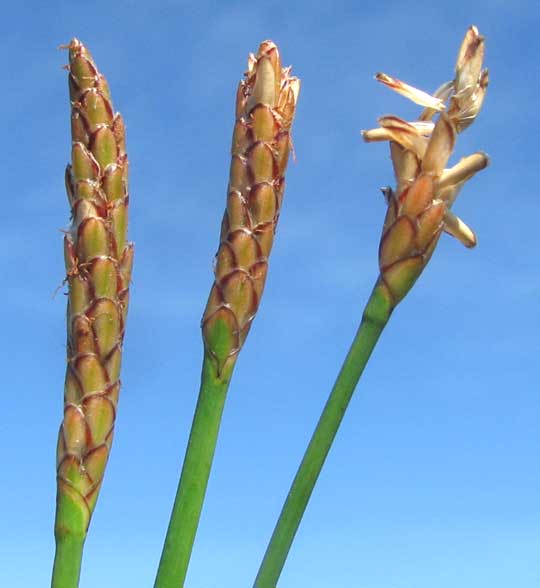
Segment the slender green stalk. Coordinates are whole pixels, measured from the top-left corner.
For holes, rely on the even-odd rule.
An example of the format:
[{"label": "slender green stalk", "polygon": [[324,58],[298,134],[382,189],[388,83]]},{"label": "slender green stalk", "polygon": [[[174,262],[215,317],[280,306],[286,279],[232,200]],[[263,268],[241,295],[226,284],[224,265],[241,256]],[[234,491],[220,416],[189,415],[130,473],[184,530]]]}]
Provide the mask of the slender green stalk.
[{"label": "slender green stalk", "polygon": [[247,74],[239,85],[236,100],[236,120],[233,133],[231,166],[227,196],[227,204],[221,227],[220,241],[214,269],[215,278],[202,321],[202,330],[205,352],[200,392],[184,463],[154,588],[181,588],[186,575],[210,472],[228,385],[239,353],[245,341],[258,309],[265,285],[269,259],[285,187],[285,175],[291,142],[290,135],[299,89],[299,80],[290,75],[290,68],[282,68],[278,50],[274,42],[266,41],[260,45],[258,53],[249,57]]},{"label": "slender green stalk", "polygon": [[[468,247],[474,247],[476,240],[474,233],[450,209],[464,183],[488,164],[489,158],[483,153],[473,154],[449,169],[445,167],[454,148],[457,135],[471,124],[481,109],[488,83],[488,71],[483,69],[484,39],[474,26],[468,29],[458,55],[455,79],[442,86],[433,97],[385,74],[377,74],[376,79],[426,108],[417,122],[409,123],[393,115],[379,118],[380,127],[363,133],[366,141],[389,141],[397,186],[395,191],[388,187],[383,190],[388,206],[379,249],[379,279],[369,300],[357,333],[292,485],[254,584],[254,588],[276,588],[276,584],[313,489],[356,385],[379,337],[394,309],[410,290],[427,265],[443,230],[457,238]],[[437,122],[431,122],[436,112],[441,112]],[[448,109],[444,103],[448,99]]]},{"label": "slender green stalk", "polygon": [[201,512],[215,450],[223,410],[231,373],[218,375],[213,362],[205,355],[199,396],[177,492],[155,583],[155,588],[176,588],[183,585]]},{"label": "slender green stalk", "polygon": [[74,534],[68,533],[56,538],[56,549],[53,570],[53,579],[52,588],[67,588],[77,586],[79,581],[81,566],[83,549],[85,538],[84,536],[75,536]]},{"label": "slender green stalk", "polygon": [[275,588],[288,554],[315,485],[357,384],[376,344],[391,314],[391,306],[378,284],[374,289],[364,312],[361,323],[335,383],[293,482],[270,541],[253,588]]}]

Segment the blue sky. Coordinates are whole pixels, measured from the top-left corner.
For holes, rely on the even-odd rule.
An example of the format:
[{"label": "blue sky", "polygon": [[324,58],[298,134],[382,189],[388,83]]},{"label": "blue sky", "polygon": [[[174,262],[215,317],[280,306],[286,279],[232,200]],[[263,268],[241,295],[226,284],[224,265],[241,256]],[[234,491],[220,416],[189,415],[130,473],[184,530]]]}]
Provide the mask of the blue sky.
[{"label": "blue sky", "polygon": [[3,127],[3,206],[0,309],[4,382],[1,454],[4,474],[0,490],[0,586],[47,586],[53,553],[56,436],[61,414],[65,356],[65,296],[54,293],[64,277],[61,230],[67,226],[69,213],[62,178],[70,147],[65,55],[55,48],[75,35],[88,45],[111,85],[115,107],[126,117],[131,168],[131,237],[137,246],[123,370],[123,388],[113,451],[86,546],[80,588],[138,588],[152,585],[196,399],[202,352],[199,323],[212,280],[211,270],[225,199],[235,90],[250,51],[271,37],[303,83],[293,135],[297,161],[289,167],[286,194],[264,298],[231,384],[206,502],[186,586],[190,588],[250,587],[293,475],[353,335],[377,273],[376,250],[385,209],[379,187],[394,181],[386,145],[364,145],[358,132],[387,112],[413,117],[418,109],[372,80],[380,70],[430,91],[451,77],[457,50],[467,26],[475,23],[486,37],[491,83],[481,117],[458,141],[457,158],[482,148],[491,155],[493,164],[465,187],[454,210],[477,231],[479,246],[471,252],[445,235],[424,275],[391,319],[360,384],[318,484],[281,579],[280,588],[366,587],[379,588],[524,588],[540,587],[540,563],[538,342],[540,285],[538,254],[538,6],[532,2],[356,2],[200,2],[19,2],[4,8],[0,31]]}]

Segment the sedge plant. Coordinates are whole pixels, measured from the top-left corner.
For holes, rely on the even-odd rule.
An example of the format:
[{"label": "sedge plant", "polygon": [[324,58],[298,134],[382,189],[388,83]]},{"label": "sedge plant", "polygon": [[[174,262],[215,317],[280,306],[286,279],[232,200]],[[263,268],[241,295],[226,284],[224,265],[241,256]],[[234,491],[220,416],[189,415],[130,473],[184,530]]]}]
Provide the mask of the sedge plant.
[{"label": "sedge plant", "polygon": [[[64,418],[59,433],[57,459],[56,549],[51,588],[77,588],[85,540],[110,451],[120,388],[120,369],[134,247],[127,240],[128,194],[124,123],[121,116],[113,110],[108,85],[85,46],[75,38],[69,45],[69,87],[71,107],[72,156],[65,175],[72,222],[64,240],[68,293],[67,328],[67,365],[64,396]],[[464,158],[451,168],[446,167],[459,134],[473,122],[482,106],[488,82],[488,71],[483,69],[484,40],[475,27],[469,27],[460,49],[453,78],[431,96],[381,72],[375,79],[425,108],[417,120],[410,122],[393,115],[379,118],[379,127],[362,133],[367,142],[388,141],[397,186],[383,190],[387,208],[379,249],[379,273],[356,334],[291,487],[256,578],[254,588],[275,588],[315,485],[362,372],[395,308],[406,296],[427,265],[443,232],[449,233],[470,248],[477,244],[473,231],[450,210],[460,190],[473,175],[488,165],[488,157],[480,152]],[[260,304],[285,187],[285,174],[291,146],[291,131],[301,82],[282,66],[278,49],[272,41],[264,41],[248,61],[248,70],[238,86],[226,206],[214,268],[214,280],[202,319],[203,361],[199,394],[177,491],[154,586],[158,588],[183,588],[204,500],[226,398],[235,365]]]},{"label": "sedge plant", "polygon": [[299,80],[291,76],[290,68],[282,68],[277,46],[272,41],[264,41],[256,54],[249,56],[247,73],[239,85],[236,97],[236,118],[232,141],[232,155],[226,208],[221,227],[220,241],[214,268],[215,278],[202,319],[204,354],[200,390],[180,479],[155,583],[155,588],[181,588],[184,582],[206,491],[227,391],[237,359],[258,309],[265,285],[269,257],[272,247],[285,187],[285,175],[291,144],[291,131],[300,85]]},{"label": "sedge plant", "polygon": [[443,232],[449,233],[468,247],[475,247],[476,238],[472,230],[450,210],[463,184],[489,163],[485,153],[474,153],[447,170],[446,165],[454,149],[457,136],[473,122],[481,109],[488,83],[488,72],[483,68],[484,40],[475,26],[468,29],[458,54],[454,79],[442,85],[432,96],[384,74],[377,74],[376,79],[425,108],[417,121],[409,122],[393,115],[379,118],[380,127],[363,133],[365,141],[388,141],[397,187],[383,189],[387,207],[379,249],[379,275],[362,317],[360,325],[312,437],[286,499],[254,584],[254,588],[275,588],[313,489],[359,379],[382,332],[396,307],[408,293],[427,265]]},{"label": "sedge plant", "polygon": [[66,281],[68,288],[67,331],[67,364],[64,393],[64,415],[58,438],[57,461],[57,496],[55,526],[56,551],[52,579],[52,588],[74,588],[78,586],[84,542],[101,485],[111,446],[120,387],[120,371],[122,348],[128,305],[128,295],[133,256],[133,245],[127,241],[128,197],[127,177],[128,167],[123,119],[113,109],[108,85],[85,46],[74,38],[69,45],[69,81],[72,145],[71,162],[66,171],[66,184],[72,219],[71,226],[64,238]]}]

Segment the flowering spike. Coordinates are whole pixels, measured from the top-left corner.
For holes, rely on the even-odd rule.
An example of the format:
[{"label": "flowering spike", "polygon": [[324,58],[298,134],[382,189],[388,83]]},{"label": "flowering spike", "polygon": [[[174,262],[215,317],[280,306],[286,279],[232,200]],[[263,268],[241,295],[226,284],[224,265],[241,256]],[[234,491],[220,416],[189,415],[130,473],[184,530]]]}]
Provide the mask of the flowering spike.
[{"label": "flowering spike", "polygon": [[107,84],[85,46],[74,38],[69,45],[69,82],[72,116],[72,162],[66,170],[66,183],[72,214],[72,225],[64,240],[67,281],[69,289],[68,305],[67,370],[65,384],[64,419],[60,429],[57,458],[58,493],[55,531],[58,546],[65,536],[85,537],[101,484],[111,445],[119,390],[119,366],[124,334],[133,245],[125,241],[128,197],[127,188],[127,163],[123,128],[119,123],[120,117],[114,113]]},{"label": "flowering spike", "polygon": [[291,127],[294,116],[300,81],[290,75],[290,68],[282,68],[277,47],[272,41],[264,41],[256,54],[248,57],[248,70],[239,85],[236,97],[236,119],[233,132],[231,160],[226,209],[221,226],[220,241],[214,264],[214,281],[202,319],[202,333],[204,345],[204,356],[200,390],[177,492],[156,577],[155,588],[169,588],[183,586],[198,525],[216,445],[224,403],[236,360],[258,309],[264,288],[270,254],[285,186],[285,174],[289,153]]},{"label": "flowering spike", "polygon": [[277,46],[271,40],[260,44],[258,53],[249,57],[248,70],[238,89],[227,205],[222,225],[221,241],[216,255],[215,280],[202,321],[205,346],[207,352],[217,364],[219,374],[225,367],[232,367],[257,311],[264,286],[268,260],[279,215],[285,184],[284,176],[288,159],[291,127],[299,90],[299,80],[290,75],[290,68],[282,68]]},{"label": "flowering spike", "polygon": [[[388,205],[379,252],[380,278],[381,292],[395,305],[403,298],[423,270],[431,256],[442,231],[451,234],[467,247],[475,247],[476,235],[464,222],[449,210],[463,185],[476,173],[488,165],[489,159],[483,152],[476,153],[462,159],[459,163],[448,169],[446,165],[454,149],[458,134],[473,122],[483,103],[488,82],[488,73],[482,66],[485,50],[484,39],[475,27],[469,27],[459,50],[454,80],[444,84],[431,96],[385,74],[377,74],[376,79],[425,108],[418,121],[408,122],[390,114],[379,119],[380,128],[362,132],[365,141],[389,141],[397,186],[395,191],[387,188],[385,195]],[[435,123],[430,121],[438,112],[439,116]]]}]

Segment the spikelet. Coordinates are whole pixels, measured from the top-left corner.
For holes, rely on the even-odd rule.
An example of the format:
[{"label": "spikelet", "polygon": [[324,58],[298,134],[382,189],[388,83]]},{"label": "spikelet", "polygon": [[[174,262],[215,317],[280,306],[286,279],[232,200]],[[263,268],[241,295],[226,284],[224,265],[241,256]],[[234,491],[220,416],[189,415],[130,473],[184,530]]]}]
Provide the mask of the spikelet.
[{"label": "spikelet", "polygon": [[133,257],[133,245],[127,242],[128,196],[127,176],[128,162],[125,147],[125,132],[122,117],[113,110],[108,85],[85,46],[74,38],[69,45],[69,86],[71,106],[72,160],[66,171],[66,187],[72,215],[72,224],[64,239],[65,259],[69,291],[67,317],[67,367],[64,398],[64,419],[60,429],[57,453],[57,478],[58,482],[56,532],[86,532],[98,495],[111,446],[120,386],[120,366],[128,303],[128,293]]},{"label": "spikelet", "polygon": [[[486,153],[479,152],[464,158],[449,170],[446,165],[455,147],[457,136],[473,122],[482,107],[488,83],[488,71],[482,68],[485,47],[483,38],[475,26],[468,29],[459,52],[454,79],[442,85],[433,96],[384,74],[377,74],[377,80],[425,108],[417,121],[408,122],[395,116],[386,116],[379,119],[380,128],[362,132],[366,142],[390,140],[390,149],[397,189],[385,188],[384,192],[388,207],[379,250],[380,284],[393,307],[406,295],[427,264],[435,248],[442,231],[446,231],[468,247],[476,246],[476,235],[466,224],[449,210],[465,182],[489,164]],[[433,118],[438,114],[438,119],[434,123]]]},{"label": "spikelet", "polygon": [[257,55],[250,55],[247,71],[238,88],[236,102],[236,118],[232,142],[232,157],[227,195],[227,205],[222,224],[220,242],[215,263],[215,279],[202,320],[203,337],[206,351],[217,364],[218,373],[233,366],[258,309],[265,283],[270,255],[284,193],[285,175],[291,144],[291,131],[300,85],[299,80],[290,74],[290,68],[282,68],[278,49],[272,41],[265,41],[260,46]]}]

